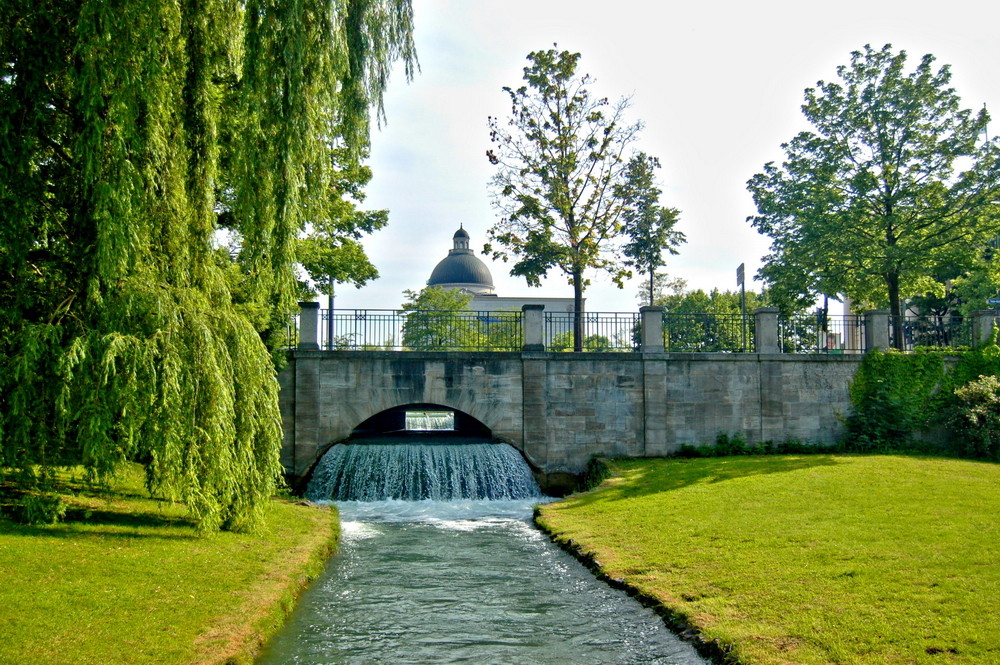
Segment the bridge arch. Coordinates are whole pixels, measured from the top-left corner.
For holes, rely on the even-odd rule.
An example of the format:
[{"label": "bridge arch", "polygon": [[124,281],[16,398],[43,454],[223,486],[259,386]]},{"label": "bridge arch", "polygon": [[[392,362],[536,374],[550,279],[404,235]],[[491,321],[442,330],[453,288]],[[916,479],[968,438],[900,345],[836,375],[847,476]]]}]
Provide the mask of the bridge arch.
[{"label": "bridge arch", "polygon": [[[449,436],[459,436],[481,438],[493,438],[493,432],[487,425],[468,413],[446,405],[431,403],[412,403],[392,407],[371,416],[354,428],[350,438],[358,438],[383,435],[404,434],[412,435],[423,432]],[[441,422],[433,425],[424,425],[421,421],[436,421],[432,414],[441,414]]]}]

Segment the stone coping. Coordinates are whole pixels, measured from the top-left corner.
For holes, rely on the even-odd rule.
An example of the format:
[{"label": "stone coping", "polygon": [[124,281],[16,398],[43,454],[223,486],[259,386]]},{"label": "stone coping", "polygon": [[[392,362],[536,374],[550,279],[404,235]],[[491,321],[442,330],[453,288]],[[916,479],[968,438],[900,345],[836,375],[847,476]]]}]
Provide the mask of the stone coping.
[{"label": "stone coping", "polygon": [[290,350],[291,358],[348,358],[358,360],[390,360],[395,358],[403,360],[456,361],[480,359],[499,360],[556,360],[570,362],[580,362],[593,360],[633,362],[648,361],[727,361],[810,362],[860,362],[865,356],[860,353],[845,354],[765,353],[679,352],[584,352],[580,353],[566,352],[469,351],[424,351]]}]

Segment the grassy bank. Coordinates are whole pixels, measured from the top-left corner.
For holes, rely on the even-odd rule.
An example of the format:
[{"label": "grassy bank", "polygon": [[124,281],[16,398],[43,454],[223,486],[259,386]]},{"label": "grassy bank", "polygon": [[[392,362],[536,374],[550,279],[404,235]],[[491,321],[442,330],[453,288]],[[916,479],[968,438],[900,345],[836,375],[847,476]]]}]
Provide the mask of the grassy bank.
[{"label": "grassy bank", "polygon": [[596,490],[541,507],[538,522],[563,542],[571,542],[596,559],[605,573],[657,599],[702,631],[703,636],[730,646],[732,661],[747,664],[1000,664],[1000,517],[1000,465],[983,463],[895,456],[850,457],[817,455],[679,460],[632,460],[612,463],[612,476]]},{"label": "grassy bank", "polygon": [[123,479],[110,495],[98,496],[79,486],[67,498],[71,506],[66,521],[52,526],[28,527],[0,520],[0,663],[99,665],[202,664],[250,662],[257,647],[281,623],[301,586],[320,570],[336,541],[336,516],[333,512],[274,500],[263,534],[255,536],[225,533],[200,538],[179,505],[146,499],[137,473]]}]

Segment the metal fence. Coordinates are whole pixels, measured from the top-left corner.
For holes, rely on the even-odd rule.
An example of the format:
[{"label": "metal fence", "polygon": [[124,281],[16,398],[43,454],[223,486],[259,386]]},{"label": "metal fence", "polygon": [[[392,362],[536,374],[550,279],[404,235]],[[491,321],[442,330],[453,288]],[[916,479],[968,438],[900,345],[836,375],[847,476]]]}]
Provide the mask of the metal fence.
[{"label": "metal fence", "polygon": [[[521,351],[524,343],[523,319],[520,311],[480,312],[456,311],[358,310],[319,310],[319,346],[325,350]],[[754,317],[737,314],[691,314],[663,313],[663,345],[667,352],[694,352],[753,353],[756,347]],[[783,353],[837,354],[862,353],[866,351],[865,317],[854,315],[825,315],[817,314],[778,318],[779,350]],[[901,340],[902,349],[910,351],[917,347],[974,346],[973,318],[948,315],[888,318],[888,338],[891,347]],[[584,351],[639,351],[641,335],[639,313],[583,312],[582,317],[584,332]],[[570,312],[546,312],[544,316],[543,341],[547,351],[569,351],[573,349],[574,314]],[[296,348],[298,344],[298,316],[288,323],[287,348]]]},{"label": "metal fence", "polygon": [[[590,352],[602,351],[627,352],[639,350],[639,335],[640,315],[635,313],[581,312],[583,331],[583,350]],[[574,312],[545,312],[543,339],[546,350],[555,351],[572,351],[574,347],[573,335],[575,316]]]},{"label": "metal fence", "polygon": [[889,338],[891,347],[912,350],[916,347],[943,347],[974,346],[973,318],[954,315],[932,316],[915,316],[889,317]]},{"label": "metal fence", "polygon": [[702,313],[696,314],[674,313],[663,313],[663,336],[665,350],[669,352],[726,352],[731,353],[752,352],[755,347],[753,317],[744,317],[740,314],[718,314]]},{"label": "metal fence", "polygon": [[520,350],[523,346],[522,315],[517,311],[483,312],[460,311],[394,310],[333,310],[320,310],[320,348],[330,350],[407,350],[462,351],[476,350],[509,351]]},{"label": "metal fence", "polygon": [[818,313],[814,314],[779,318],[779,348],[782,353],[861,353],[865,351],[865,324],[863,316],[851,315],[833,315]]}]

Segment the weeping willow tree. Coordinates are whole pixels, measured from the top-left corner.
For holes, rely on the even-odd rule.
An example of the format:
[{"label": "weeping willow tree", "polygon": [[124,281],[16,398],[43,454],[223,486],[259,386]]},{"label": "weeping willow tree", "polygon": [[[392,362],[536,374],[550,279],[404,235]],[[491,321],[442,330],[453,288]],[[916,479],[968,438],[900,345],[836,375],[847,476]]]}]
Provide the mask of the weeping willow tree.
[{"label": "weeping willow tree", "polygon": [[7,0],[0,9],[0,462],[30,484],[58,465],[81,464],[98,477],[107,477],[127,461],[145,465],[149,490],[186,503],[202,529],[253,529],[278,477],[281,431],[273,353],[295,300],[295,239],[307,223],[336,215],[338,159],[360,159],[367,149],[369,114],[381,115],[381,97],[394,61],[404,60],[408,77],[414,62],[410,0]]}]

